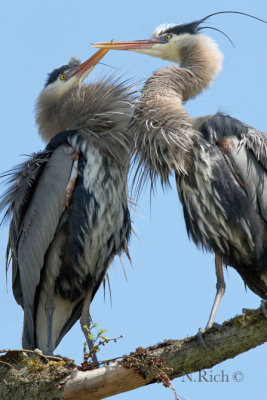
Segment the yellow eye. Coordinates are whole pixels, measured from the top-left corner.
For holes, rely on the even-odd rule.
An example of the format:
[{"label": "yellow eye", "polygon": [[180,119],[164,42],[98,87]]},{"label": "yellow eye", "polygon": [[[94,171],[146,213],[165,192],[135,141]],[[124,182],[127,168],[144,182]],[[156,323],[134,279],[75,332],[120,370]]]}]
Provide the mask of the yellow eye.
[{"label": "yellow eye", "polygon": [[170,34],[166,34],[165,36],[165,40],[169,41],[171,39],[171,35]]},{"label": "yellow eye", "polygon": [[60,77],[61,80],[65,80],[66,79],[66,75],[65,74],[61,74]]}]

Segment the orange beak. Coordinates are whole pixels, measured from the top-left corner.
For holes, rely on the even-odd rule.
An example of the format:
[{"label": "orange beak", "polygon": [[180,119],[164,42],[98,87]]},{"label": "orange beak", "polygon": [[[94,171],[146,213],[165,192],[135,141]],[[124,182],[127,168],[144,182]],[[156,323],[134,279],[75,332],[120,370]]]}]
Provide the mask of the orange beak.
[{"label": "orange beak", "polygon": [[99,62],[105,55],[108,51],[108,49],[103,48],[96,52],[94,55],[84,62],[73,71],[72,72],[69,77],[76,76],[80,79],[83,79],[83,77],[86,77],[89,73]]},{"label": "orange beak", "polygon": [[104,42],[92,43],[92,46],[96,48],[104,49],[121,50],[134,50],[145,49],[149,49],[153,47],[153,45],[161,43],[161,41],[157,39],[151,39],[147,40],[141,40],[131,41],[111,42]]}]

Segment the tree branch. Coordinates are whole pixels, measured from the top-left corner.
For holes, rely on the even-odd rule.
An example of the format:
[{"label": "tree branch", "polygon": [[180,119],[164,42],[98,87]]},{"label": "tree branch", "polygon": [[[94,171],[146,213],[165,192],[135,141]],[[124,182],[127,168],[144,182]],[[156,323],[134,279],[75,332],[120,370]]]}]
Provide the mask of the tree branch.
[{"label": "tree branch", "polygon": [[[180,340],[168,340],[158,345],[145,349],[140,348],[135,352],[124,358],[121,362],[89,371],[81,371],[73,364],[67,361],[58,361],[41,356],[34,352],[16,351],[10,351],[0,358],[0,398],[4,400],[14,400],[24,398],[24,400],[39,399],[56,399],[73,400],[79,398],[80,400],[101,399],[161,380],[167,385],[168,377],[172,379],[187,374],[211,367],[227,359],[232,358],[267,341],[267,320],[259,310],[251,310],[224,323],[220,332],[213,327],[203,334],[207,349],[203,348],[196,336]],[[52,393],[50,398],[47,394]]]}]

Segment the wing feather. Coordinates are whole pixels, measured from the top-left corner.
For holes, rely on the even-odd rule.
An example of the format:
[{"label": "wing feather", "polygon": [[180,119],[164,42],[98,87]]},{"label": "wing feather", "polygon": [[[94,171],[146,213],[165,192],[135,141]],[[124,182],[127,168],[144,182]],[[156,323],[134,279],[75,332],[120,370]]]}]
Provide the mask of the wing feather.
[{"label": "wing feather", "polygon": [[36,291],[39,285],[46,252],[54,237],[61,216],[64,210],[66,198],[66,189],[72,169],[73,161],[70,156],[72,149],[70,145],[66,143],[66,138],[61,135],[54,145],[49,144],[46,150],[32,156],[25,162],[3,176],[11,186],[1,198],[0,211],[6,210],[4,217],[12,216],[7,249],[7,260],[12,259],[12,286],[15,299],[24,309],[24,343],[30,349],[34,343],[34,312]]},{"label": "wing feather", "polygon": [[66,198],[66,189],[70,175],[73,162],[65,145],[61,145],[54,151],[46,165],[39,179],[32,198],[20,228],[17,241],[17,257],[19,265],[20,280],[23,293],[24,306],[29,305],[34,303],[35,292],[40,280],[40,275],[44,262],[45,254],[55,234],[60,217],[64,209],[64,205]]},{"label": "wing feather", "polygon": [[[253,206],[263,218],[267,222],[267,136],[266,134],[251,127],[250,126],[227,115],[219,113],[205,121],[201,128],[204,139],[213,145],[217,145],[221,148],[220,143],[224,143],[223,155],[230,164],[234,174],[235,178],[240,177],[244,184],[244,187]],[[238,178],[236,183],[240,184]]]},{"label": "wing feather", "polygon": [[257,149],[255,145],[251,146],[251,137],[244,137],[244,144],[237,143],[237,139],[233,139],[232,143],[236,142],[231,152],[228,156],[234,169],[244,182],[247,193],[253,206],[262,216],[265,221],[267,221],[267,171],[264,162],[267,165],[266,161],[263,156],[261,149]]}]

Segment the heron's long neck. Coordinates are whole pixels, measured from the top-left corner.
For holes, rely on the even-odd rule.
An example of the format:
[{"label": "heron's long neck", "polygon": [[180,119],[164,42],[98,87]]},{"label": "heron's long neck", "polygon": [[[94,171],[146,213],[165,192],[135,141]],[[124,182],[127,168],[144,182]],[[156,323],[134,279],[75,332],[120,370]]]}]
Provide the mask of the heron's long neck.
[{"label": "heron's long neck", "polygon": [[194,139],[198,133],[193,128],[194,118],[187,113],[183,105],[188,99],[194,97],[209,85],[221,68],[222,56],[216,45],[212,40],[201,35],[187,36],[180,48],[180,63],[181,67],[175,66],[166,67],[155,72],[151,78],[146,82],[138,101],[135,114],[136,128],[136,153],[139,160],[139,166],[143,165],[145,171],[144,176],[148,175],[152,178],[159,174],[162,181],[166,182],[170,173],[173,169],[178,173],[187,173],[190,157],[190,151],[194,144]]},{"label": "heron's long neck", "polygon": [[191,35],[185,36],[180,45],[180,68],[176,70],[176,76],[183,84],[181,92],[183,101],[185,101],[196,96],[209,86],[222,68],[222,60],[223,56],[218,48],[216,43],[210,38],[200,34],[196,35]]},{"label": "heron's long neck", "polygon": [[130,147],[132,146],[133,138],[132,132],[128,127],[133,111],[132,102],[132,87],[117,83],[110,78],[93,84],[80,86],[72,89],[55,102],[51,101],[43,101],[47,98],[41,95],[38,100],[36,115],[36,121],[42,138],[48,142],[54,136],[58,133],[65,130],[78,130],[82,134],[85,141],[89,144],[97,147],[105,155],[123,163],[127,164],[129,157]]}]

